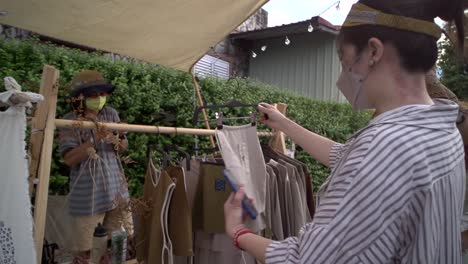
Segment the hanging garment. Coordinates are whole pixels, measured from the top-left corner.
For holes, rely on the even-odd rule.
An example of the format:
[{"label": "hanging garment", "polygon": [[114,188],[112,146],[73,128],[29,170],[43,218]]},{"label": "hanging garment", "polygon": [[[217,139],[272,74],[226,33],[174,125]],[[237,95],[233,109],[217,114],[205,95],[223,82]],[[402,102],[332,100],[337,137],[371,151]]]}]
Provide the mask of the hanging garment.
[{"label": "hanging garment", "polygon": [[307,217],[308,213],[305,201],[305,193],[301,187],[302,183],[301,178],[296,168],[292,165],[284,161],[280,160],[280,164],[283,164],[287,169],[290,182],[291,193],[290,191],[292,201],[291,206],[293,216],[291,225],[292,229],[289,231],[293,232],[289,235],[297,236],[301,227],[307,223],[307,221],[311,216]]},{"label": "hanging garment", "polygon": [[158,264],[173,263],[173,256],[172,243],[169,237],[168,221],[170,204],[175,187],[174,183],[165,171],[159,171],[154,165],[150,158],[145,179],[143,200],[148,207],[142,215],[139,223],[136,241],[137,259],[142,262],[149,264]]},{"label": "hanging garment", "polygon": [[225,234],[209,234],[205,232],[201,231],[195,231],[195,253],[194,264],[222,263],[223,264],[256,264],[255,258],[245,251],[241,251],[234,246],[231,238]]},{"label": "hanging garment", "polygon": [[[0,129],[1,133],[0,142],[0,168],[1,174],[0,197],[0,263],[5,264],[36,263],[36,254],[33,239],[33,228],[30,199],[28,191],[28,166],[25,141],[26,123],[25,104],[12,105],[5,111],[0,113]],[[42,96],[29,93],[20,93],[21,89],[14,79],[7,77],[5,81],[7,92],[0,93],[0,102],[9,106],[9,100],[12,95],[19,93],[26,96],[29,101],[36,102],[42,100]]]},{"label": "hanging garment", "polygon": [[[266,187],[265,183],[266,179],[266,168],[264,158],[259,141],[256,126],[249,125],[233,127],[224,125],[222,129],[215,130],[218,141],[219,148],[226,166],[233,178],[234,184],[244,184],[247,196],[255,201],[255,207],[259,216],[262,215],[265,209]],[[265,228],[265,224],[262,217],[259,217],[254,221],[248,217],[247,224],[255,233]]]},{"label": "hanging garment", "polygon": [[271,160],[267,163],[272,166],[276,173],[278,185],[278,195],[280,200],[281,210],[281,219],[283,227],[283,237],[288,237],[292,235],[294,228],[294,224],[293,226],[294,219],[293,202],[291,192],[291,183],[287,168],[283,165],[273,160]]},{"label": "hanging garment", "polygon": [[192,220],[191,208],[189,207],[186,190],[186,185],[184,169],[182,167],[170,165],[169,167],[165,169],[169,176],[175,184],[175,189],[172,198],[169,211],[169,236],[172,242],[174,255],[179,256],[193,256],[193,243]]},{"label": "hanging garment", "polygon": [[266,166],[267,170],[267,193],[266,206],[265,210],[267,225],[271,232],[271,236],[267,236],[267,238],[278,240],[284,240],[284,235],[281,216],[281,207],[279,199],[277,177],[275,171],[271,165],[267,164]]},{"label": "hanging garment", "polygon": [[200,166],[200,181],[195,199],[195,203],[193,213],[193,224],[194,230],[202,230],[208,233],[225,233],[224,203],[228,198],[232,191],[229,185],[226,181],[223,175],[223,170],[226,168],[221,164],[203,162]]},{"label": "hanging garment", "polygon": [[305,191],[306,195],[305,198],[307,206],[309,212],[308,216],[310,216],[310,220],[306,222],[310,222],[314,215],[315,211],[315,202],[313,194],[312,180],[306,164],[299,161],[281,153],[277,152],[267,145],[262,145],[262,149],[265,155],[277,161],[283,160],[295,166],[298,170],[298,171],[303,177],[302,181],[305,187]]}]

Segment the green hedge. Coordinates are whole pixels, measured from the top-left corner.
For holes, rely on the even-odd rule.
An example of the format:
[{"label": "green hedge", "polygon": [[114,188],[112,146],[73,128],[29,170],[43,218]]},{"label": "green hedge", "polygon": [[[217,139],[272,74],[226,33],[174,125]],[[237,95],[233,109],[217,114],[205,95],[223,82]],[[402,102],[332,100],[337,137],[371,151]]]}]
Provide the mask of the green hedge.
[{"label": "green hedge", "polygon": [[[51,64],[60,70],[60,88],[57,116],[60,117],[70,110],[64,99],[67,92],[67,85],[75,73],[83,69],[95,69],[104,73],[105,77],[118,87],[108,103],[118,110],[123,121],[134,124],[191,127],[195,98],[192,80],[188,74],[151,64],[111,60],[100,53],[92,53],[40,43],[35,40],[29,41],[0,41],[0,77],[13,76],[26,90],[37,91],[40,83],[41,73],[44,64]],[[200,82],[206,104],[218,104],[233,100],[251,103],[262,101],[271,102],[286,102],[289,106],[287,115],[309,129],[337,141],[342,142],[355,131],[365,125],[370,117],[369,113],[352,111],[349,105],[317,101],[280,90],[274,87],[246,79],[235,78],[225,81],[210,79],[205,79]],[[176,136],[130,133],[128,154],[136,163],[126,165],[125,171],[129,181],[132,194],[141,194],[145,171],[147,145],[159,143],[174,143],[187,149],[194,149],[196,137],[180,135]],[[68,171],[57,152],[55,147],[52,168],[50,193],[67,193]],[[312,173],[316,190],[330,171],[314,161],[299,149],[296,156],[308,164]],[[208,147],[208,137],[198,137],[199,146]]]}]

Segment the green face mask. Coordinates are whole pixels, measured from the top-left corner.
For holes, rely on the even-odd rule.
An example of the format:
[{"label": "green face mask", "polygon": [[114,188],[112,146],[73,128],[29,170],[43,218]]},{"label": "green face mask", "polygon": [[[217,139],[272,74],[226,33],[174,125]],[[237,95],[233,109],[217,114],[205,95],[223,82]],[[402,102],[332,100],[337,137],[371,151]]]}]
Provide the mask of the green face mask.
[{"label": "green face mask", "polygon": [[87,98],[86,101],[86,107],[91,110],[98,111],[100,111],[104,106],[106,102],[106,96],[99,96],[95,98]]}]

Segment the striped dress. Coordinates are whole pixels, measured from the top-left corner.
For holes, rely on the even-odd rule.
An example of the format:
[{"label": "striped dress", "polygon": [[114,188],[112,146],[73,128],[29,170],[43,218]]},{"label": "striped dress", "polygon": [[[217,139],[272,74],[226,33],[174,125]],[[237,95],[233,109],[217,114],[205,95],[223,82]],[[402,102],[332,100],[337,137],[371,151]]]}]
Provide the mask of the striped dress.
[{"label": "striped dress", "polygon": [[459,106],[447,100],[436,100],[434,106],[410,105],[389,111],[377,117],[366,127],[350,138],[347,143],[334,145],[330,153],[331,174],[320,190],[314,221],[303,227],[298,237],[292,237],[282,241],[272,242],[266,252],[266,263],[282,264],[311,263],[315,264],[328,263],[338,264],[369,263],[441,263],[454,264],[461,263],[461,240],[460,236],[465,187],[464,151],[461,137],[455,124]]},{"label": "striped dress", "polygon": [[[87,216],[103,214],[115,208],[129,198],[128,189],[122,165],[117,153],[114,149],[113,145],[106,141],[96,142],[95,138],[95,130],[76,128],[72,129],[63,127],[60,131],[60,151],[63,155],[68,151],[90,140],[95,142],[95,148],[100,158],[99,160],[93,160],[89,159],[70,169],[70,180],[69,211],[72,216]],[[97,121],[119,123],[120,119],[116,110],[106,106],[99,113],[97,117]],[[67,113],[63,119],[76,120],[77,118],[74,113]]]}]

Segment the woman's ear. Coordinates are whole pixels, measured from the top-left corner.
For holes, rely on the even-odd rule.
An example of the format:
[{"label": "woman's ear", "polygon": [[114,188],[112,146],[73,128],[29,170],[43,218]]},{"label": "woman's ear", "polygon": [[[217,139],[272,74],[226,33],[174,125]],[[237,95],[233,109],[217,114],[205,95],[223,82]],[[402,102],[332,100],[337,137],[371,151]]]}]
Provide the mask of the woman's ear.
[{"label": "woman's ear", "polygon": [[369,66],[372,66],[377,63],[382,59],[385,47],[382,41],[377,38],[370,38],[368,42],[369,59]]}]

